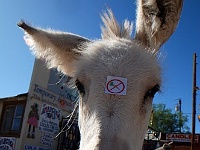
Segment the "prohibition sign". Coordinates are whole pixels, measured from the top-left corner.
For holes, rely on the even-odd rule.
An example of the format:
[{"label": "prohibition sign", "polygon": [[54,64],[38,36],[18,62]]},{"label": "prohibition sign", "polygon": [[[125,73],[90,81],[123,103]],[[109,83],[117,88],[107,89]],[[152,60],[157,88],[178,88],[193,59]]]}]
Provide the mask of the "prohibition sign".
[{"label": "prohibition sign", "polygon": [[126,95],[127,87],[127,78],[112,76],[107,76],[107,79],[105,89],[105,93],[108,94],[113,94],[122,95]]},{"label": "prohibition sign", "polygon": [[118,79],[114,79],[110,80],[107,84],[107,90],[111,93],[120,93],[124,91],[125,87],[124,83],[120,80]]}]

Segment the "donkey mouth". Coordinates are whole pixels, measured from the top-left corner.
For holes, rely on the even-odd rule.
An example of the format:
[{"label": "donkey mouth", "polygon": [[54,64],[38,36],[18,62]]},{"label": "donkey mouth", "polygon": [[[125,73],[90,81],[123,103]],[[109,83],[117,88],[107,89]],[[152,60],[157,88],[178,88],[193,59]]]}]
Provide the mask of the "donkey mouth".
[{"label": "donkey mouth", "polygon": [[105,138],[101,139],[99,145],[98,144],[99,150],[131,150],[130,146],[129,146],[128,142],[118,137],[112,137],[114,138],[109,139],[111,138]]}]

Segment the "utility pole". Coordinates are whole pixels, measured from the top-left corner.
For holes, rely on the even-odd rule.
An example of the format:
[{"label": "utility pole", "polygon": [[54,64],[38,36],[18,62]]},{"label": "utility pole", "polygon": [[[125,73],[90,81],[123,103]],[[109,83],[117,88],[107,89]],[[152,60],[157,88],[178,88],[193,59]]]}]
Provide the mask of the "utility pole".
[{"label": "utility pole", "polygon": [[196,117],[195,119],[196,115],[196,92],[198,88],[197,89],[196,82],[196,56],[197,58],[196,53],[194,53],[193,62],[193,95],[192,110],[192,135],[191,146],[191,150],[195,150],[195,127],[196,121],[195,122]]}]

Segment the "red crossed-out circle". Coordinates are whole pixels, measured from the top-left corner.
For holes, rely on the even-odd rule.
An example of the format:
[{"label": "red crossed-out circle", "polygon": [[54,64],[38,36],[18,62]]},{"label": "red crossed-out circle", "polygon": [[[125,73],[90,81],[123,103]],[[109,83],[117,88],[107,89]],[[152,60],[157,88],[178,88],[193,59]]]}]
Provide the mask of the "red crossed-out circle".
[{"label": "red crossed-out circle", "polygon": [[[122,81],[118,79],[113,79],[109,81],[106,86],[107,86],[107,90],[111,93],[120,93],[124,91],[125,87],[124,83]],[[111,82],[113,82],[118,83],[112,87],[109,87],[109,86]],[[118,91],[116,92],[111,90],[115,90],[113,89],[118,89]],[[119,86],[120,86],[122,85],[122,86],[120,89]]]}]

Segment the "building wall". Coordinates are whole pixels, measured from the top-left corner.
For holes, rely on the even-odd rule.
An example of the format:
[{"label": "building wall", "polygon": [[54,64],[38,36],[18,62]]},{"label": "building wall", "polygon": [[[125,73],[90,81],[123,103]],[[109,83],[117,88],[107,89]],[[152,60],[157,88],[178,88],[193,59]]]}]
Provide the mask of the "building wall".
[{"label": "building wall", "polygon": [[[68,116],[71,112],[73,108],[74,103],[72,102],[77,93],[66,85],[68,77],[64,76],[56,71],[47,69],[42,60],[36,60],[34,66],[32,76],[30,83],[26,105],[24,115],[21,132],[20,138],[15,138],[15,150],[57,150],[58,138],[54,137],[59,133],[60,127],[59,129],[59,124],[62,118]],[[0,101],[0,110],[2,110],[2,104]]]},{"label": "building wall", "polygon": [[[48,125],[52,126],[52,128],[57,128],[62,117],[69,115],[72,109],[73,105],[66,105],[71,103],[71,101],[66,99],[61,92],[59,93],[56,91],[60,91],[60,87],[63,85],[58,86],[54,83],[48,83],[51,82],[49,77],[53,72],[53,78],[57,78],[60,74],[58,72],[47,69],[43,62],[40,60],[36,60],[35,63],[29,90],[28,100],[24,119],[22,135],[23,135],[21,143],[19,149],[30,149],[36,146],[37,148],[40,147],[40,149],[49,150],[54,150],[57,148],[58,138],[53,139],[58,133],[59,130],[54,129],[54,131],[51,127],[47,127]],[[35,136],[33,139],[31,136],[31,132],[28,138],[30,125],[27,123],[30,118],[29,115],[32,109],[32,108],[36,103],[38,107],[38,112],[39,118],[38,123],[38,127],[35,128]],[[48,89],[50,85],[56,88],[53,92]],[[62,100],[64,100],[64,104],[60,102],[61,97],[62,95]],[[46,113],[43,113],[46,108],[49,108]],[[46,116],[44,115],[52,115],[55,117]],[[30,131],[33,132],[33,125],[32,128]],[[56,81],[60,79],[55,79],[55,81]],[[60,115],[58,116],[55,115]]]}]

